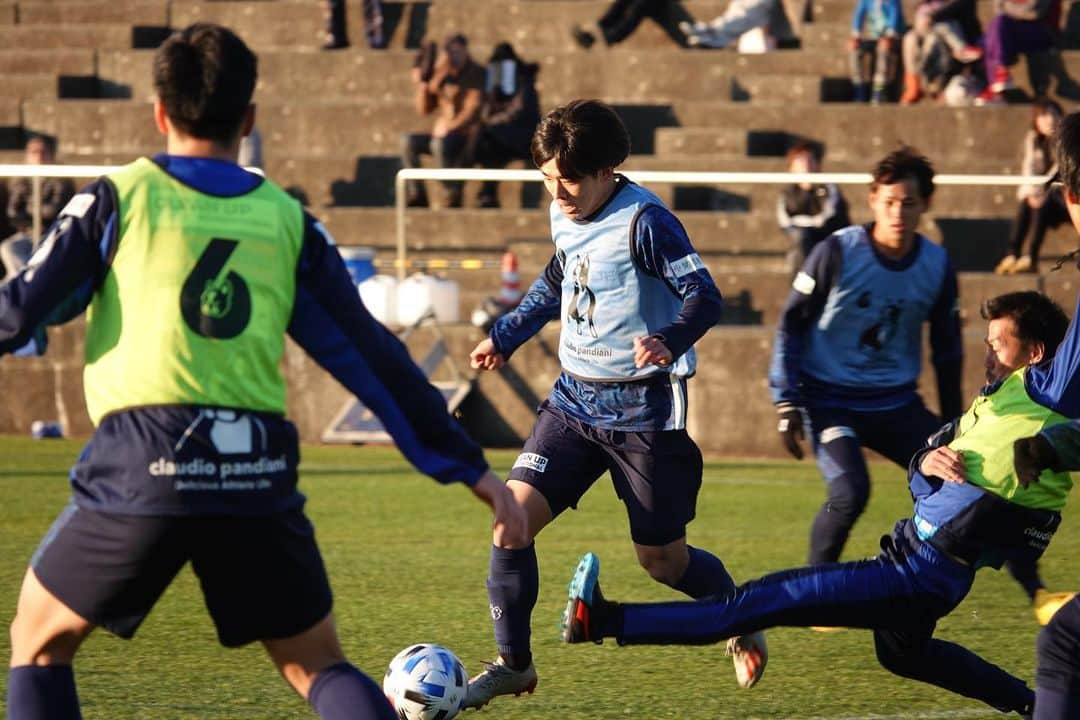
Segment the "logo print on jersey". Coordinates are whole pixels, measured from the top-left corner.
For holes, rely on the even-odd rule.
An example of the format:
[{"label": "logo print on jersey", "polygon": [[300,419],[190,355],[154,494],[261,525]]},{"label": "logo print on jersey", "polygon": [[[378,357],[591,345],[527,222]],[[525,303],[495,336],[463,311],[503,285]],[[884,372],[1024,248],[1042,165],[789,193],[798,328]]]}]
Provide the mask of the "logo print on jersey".
[{"label": "logo print on jersey", "polygon": [[891,302],[883,310],[877,322],[869,327],[860,335],[859,348],[864,351],[881,351],[896,334],[902,309],[902,302]]},{"label": "logo print on jersey", "polygon": [[231,270],[221,274],[227,262],[239,243],[235,240],[213,238],[183,284],[180,297],[182,316],[191,330],[204,337],[227,339],[237,336],[247,327],[251,316],[251,300],[249,288],[241,276]]},{"label": "logo print on jersey", "polygon": [[589,334],[594,338],[599,337],[594,322],[594,316],[596,304],[596,297],[593,291],[588,287],[590,260],[588,255],[579,255],[574,258],[574,265],[571,271],[571,276],[573,280],[573,293],[570,301],[567,316],[567,324],[573,324],[578,335],[584,334],[582,324],[586,324]]}]

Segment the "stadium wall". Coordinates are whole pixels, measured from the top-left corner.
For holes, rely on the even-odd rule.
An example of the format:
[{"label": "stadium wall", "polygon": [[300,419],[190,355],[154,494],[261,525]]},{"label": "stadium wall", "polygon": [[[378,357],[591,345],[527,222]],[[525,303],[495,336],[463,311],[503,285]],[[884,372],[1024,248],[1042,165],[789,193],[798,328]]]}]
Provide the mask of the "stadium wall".
[{"label": "stadium wall", "polygon": [[[761,326],[713,328],[698,345],[700,374],[690,382],[689,430],[706,453],[717,455],[778,457],[783,453],[774,433],[774,412],[768,397],[766,378],[773,328]],[[0,405],[0,434],[28,434],[33,420],[61,420],[69,436],[88,436],[92,430],[82,394],[83,321],[50,330],[50,351],[42,358],[0,357],[0,384],[5,399]],[[535,340],[520,348],[504,371],[479,375],[475,390],[461,407],[459,417],[476,439],[486,446],[518,446],[529,432],[537,404],[546,396],[559,371],[556,353],[558,336],[557,327],[548,327]],[[315,443],[350,396],[295,345],[289,344],[282,364],[289,384],[289,412],[305,441]],[[966,334],[965,396],[970,398],[982,382],[983,330],[978,322],[969,322]],[[467,354],[482,337],[480,330],[465,324],[443,327],[443,333],[453,357],[467,375]],[[408,343],[414,357],[423,357],[431,347],[435,337],[422,329],[411,336]],[[923,395],[932,409],[937,405],[933,373],[927,369],[923,378]],[[434,373],[433,379],[448,379],[453,374],[446,360]]]}]

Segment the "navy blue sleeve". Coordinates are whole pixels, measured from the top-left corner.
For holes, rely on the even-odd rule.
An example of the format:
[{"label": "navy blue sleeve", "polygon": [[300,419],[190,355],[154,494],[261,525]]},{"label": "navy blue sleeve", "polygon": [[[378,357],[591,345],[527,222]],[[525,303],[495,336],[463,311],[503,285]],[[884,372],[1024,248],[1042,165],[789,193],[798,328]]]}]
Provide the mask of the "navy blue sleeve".
[{"label": "navy blue sleeve", "polygon": [[842,259],[841,247],[833,235],[815,246],[796,275],[775,334],[769,371],[769,386],[773,403],[801,403],[802,399],[799,387],[805,339],[808,330],[820,317],[835,279],[839,276]]},{"label": "navy blue sleeve", "polygon": [[1058,459],[1056,468],[1066,471],[1080,471],[1080,420],[1074,420],[1070,422],[1052,426],[1043,430],[1039,433],[1049,442],[1056,452]]},{"label": "navy blue sleeve", "polygon": [[1069,418],[1080,418],[1080,329],[1077,315],[1080,311],[1080,297],[1078,297],[1078,304],[1064,338],[1052,360],[1029,368],[1025,376],[1026,384],[1029,395],[1037,402]]},{"label": "navy blue sleeve", "polygon": [[517,348],[538,332],[545,324],[559,315],[561,304],[561,289],[564,259],[559,252],[552,257],[544,271],[532,284],[519,303],[513,310],[497,319],[493,325],[489,335],[497,351],[507,360]]},{"label": "navy blue sleeve", "polygon": [[58,324],[70,320],[83,312],[89,303],[94,291],[103,279],[114,252],[116,237],[116,201],[111,182],[100,178],[70,200],[48,232],[26,266],[11,280],[0,287],[0,355],[12,352],[23,346],[47,324]]},{"label": "navy blue sleeve", "polygon": [[637,215],[632,230],[632,251],[636,262],[643,271],[664,281],[674,294],[684,301],[677,316],[670,325],[659,329],[654,334],[660,337],[674,358],[682,356],[713,326],[720,320],[722,308],[721,295],[703,262],[693,247],[685,230],[676,217],[668,209],[655,205],[648,205]]},{"label": "navy blue sleeve", "polygon": [[963,352],[963,340],[959,312],[958,285],[955,271],[950,261],[946,260],[945,273],[941,289],[929,316],[931,355],[937,383],[941,417],[946,418],[956,417],[962,413],[962,396],[961,387]]},{"label": "navy blue sleeve", "polygon": [[430,383],[413,361],[404,345],[372,316],[364,306],[337,250],[319,223],[305,214],[305,237],[298,264],[296,297],[288,333],[307,353],[377,415],[403,454],[417,469],[442,483],[459,482],[472,486],[488,468],[481,450],[448,413],[444,397]]}]

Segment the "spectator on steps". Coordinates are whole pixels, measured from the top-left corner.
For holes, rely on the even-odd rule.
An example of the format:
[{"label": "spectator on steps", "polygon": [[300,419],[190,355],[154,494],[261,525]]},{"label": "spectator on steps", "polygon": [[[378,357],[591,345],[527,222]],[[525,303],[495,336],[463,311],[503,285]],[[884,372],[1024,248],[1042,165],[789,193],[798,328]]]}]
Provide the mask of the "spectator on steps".
[{"label": "spectator on steps", "polygon": [[[793,277],[814,247],[834,232],[850,224],[847,202],[834,183],[818,184],[807,182],[800,182],[785,186],[781,191],[777,206],[778,226],[791,238],[792,246],[788,254],[789,268]],[[792,173],[820,173],[822,152],[820,145],[806,141],[798,141],[787,153],[788,171]]]},{"label": "spectator on steps", "polygon": [[900,100],[901,104],[912,104],[919,101],[925,93],[934,99],[943,92],[958,63],[963,64],[972,63],[982,57],[982,50],[977,44],[981,35],[981,27],[975,11],[975,0],[926,0],[915,9],[913,25],[903,36],[902,53],[904,68],[904,89]]},{"label": "spectator on steps", "polygon": [[734,44],[746,33],[759,28],[766,29],[782,10],[778,0],[732,0],[723,14],[707,22],[700,21],[680,23],[679,27],[687,36],[687,42],[692,47],[721,49]]},{"label": "spectator on steps", "polygon": [[[325,40],[322,50],[335,50],[350,47],[347,30],[346,0],[323,0],[325,24]],[[386,47],[386,40],[383,29],[382,0],[363,0],[364,26],[368,44],[372,49],[381,49]]]},{"label": "spectator on steps", "polygon": [[994,104],[1003,102],[1002,92],[1014,87],[1009,69],[1017,60],[1020,54],[1030,55],[1050,52],[1059,41],[1062,0],[998,0],[998,12],[988,24],[984,38],[985,68],[988,85],[978,100],[978,104]]},{"label": "spectator on steps", "polygon": [[[481,113],[485,83],[485,70],[469,56],[466,36],[454,33],[444,40],[442,56],[433,62],[434,50],[432,43],[423,47],[412,70],[412,79],[415,86],[416,110],[423,116],[435,114],[435,121],[431,133],[411,133],[403,136],[403,165],[407,168],[420,167],[420,155],[432,153],[440,167],[465,167],[471,164],[471,155],[481,124]],[[428,207],[428,199],[422,182],[413,181],[408,186],[407,204],[411,207]],[[449,207],[462,207],[462,182],[446,180],[443,184],[445,191],[445,204]]]},{"label": "spectator on steps", "polygon": [[585,49],[590,49],[599,37],[607,46],[617,44],[633,33],[645,18],[651,18],[659,22],[672,0],[614,0],[602,16],[591,26],[574,25],[571,30],[572,37],[578,45]]},{"label": "spectator on steps", "polygon": [[[7,205],[7,220],[15,231],[0,243],[0,259],[7,277],[11,277],[29,258],[39,239],[33,236],[33,183],[31,178],[18,178],[12,184]],[[71,178],[43,178],[41,183],[40,198],[41,227],[43,231],[48,228],[75,193],[75,186]],[[25,165],[50,165],[55,163],[56,144],[53,138],[41,135],[33,135],[27,142],[25,148]]]},{"label": "spectator on steps", "polygon": [[[1069,217],[1060,188],[1049,188],[1044,184],[1020,186],[1017,193],[1019,204],[1012,231],[1009,253],[995,266],[995,273],[1002,274],[1037,272],[1039,252],[1047,231],[1068,221]],[[1053,139],[1063,116],[1063,110],[1057,102],[1047,99],[1040,99],[1033,102],[1031,127],[1026,134],[1023,143],[1022,175],[1050,175],[1056,170],[1053,157]],[[1031,242],[1027,254],[1023,254],[1023,247],[1030,230]]]},{"label": "spectator on steps", "polygon": [[851,35],[848,41],[855,101],[879,103],[886,99],[887,89],[895,82],[897,59],[898,41],[904,29],[900,0],[858,0],[852,19]]},{"label": "spectator on steps", "polygon": [[[530,143],[540,119],[539,101],[535,83],[539,67],[536,63],[524,63],[509,43],[503,42],[496,46],[488,62],[483,107],[481,113],[482,126],[477,141],[474,156],[476,162],[486,168],[501,168],[514,159],[531,160]],[[478,206],[486,208],[499,208],[496,182],[488,181],[483,184],[478,197]]]}]

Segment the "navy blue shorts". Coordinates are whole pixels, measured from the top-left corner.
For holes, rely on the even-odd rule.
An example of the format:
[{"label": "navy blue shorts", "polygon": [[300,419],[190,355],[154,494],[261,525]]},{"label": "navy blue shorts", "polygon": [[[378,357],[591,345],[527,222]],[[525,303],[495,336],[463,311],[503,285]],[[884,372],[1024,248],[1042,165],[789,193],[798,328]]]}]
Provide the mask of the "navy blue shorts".
[{"label": "navy blue shorts", "polygon": [[699,448],[684,430],[630,432],[597,428],[580,421],[553,407],[545,400],[540,406],[537,420],[527,441],[509,474],[509,478],[527,483],[537,489],[546,499],[555,517],[568,508],[575,508],[580,499],[605,470],[610,472],[615,491],[626,507],[633,541],[639,545],[661,546],[684,537],[686,525],[693,519],[702,477],[702,458]]},{"label": "navy blue shorts", "polygon": [[254,517],[196,516],[145,516],[105,513],[69,504],[55,521],[30,563],[43,586],[79,615],[121,637],[130,639],[180,569],[190,560],[201,587],[221,644],[234,648],[254,641],[289,637],[312,627],[329,613],[333,602],[328,579],[314,536],[314,528],[301,510]]},{"label": "navy blue shorts", "polygon": [[[807,408],[810,419],[812,444],[817,455],[822,446],[842,437],[849,437],[862,446],[872,449],[902,467],[907,467],[913,455],[925,446],[928,438],[941,427],[942,421],[925,407],[920,399],[901,407],[879,411],[861,411],[836,408]],[[823,467],[823,472],[828,478],[829,474]],[[819,457],[819,465],[824,460]],[[825,464],[830,462],[826,457]]]}]

